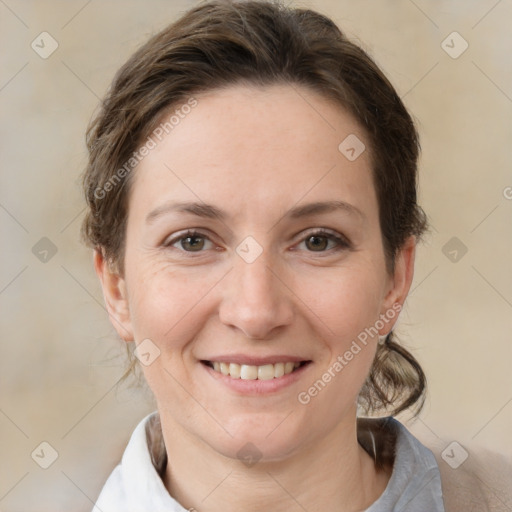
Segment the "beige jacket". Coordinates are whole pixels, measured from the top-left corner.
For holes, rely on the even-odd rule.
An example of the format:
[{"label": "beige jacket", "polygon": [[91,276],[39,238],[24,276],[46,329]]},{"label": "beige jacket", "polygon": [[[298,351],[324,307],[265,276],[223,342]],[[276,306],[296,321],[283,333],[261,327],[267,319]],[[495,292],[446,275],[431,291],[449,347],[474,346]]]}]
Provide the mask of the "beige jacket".
[{"label": "beige jacket", "polygon": [[501,455],[486,451],[482,449],[471,452],[466,460],[458,467],[454,469],[441,458],[442,451],[447,447],[438,444],[428,446],[435,455],[440,470],[443,490],[443,496],[446,512],[512,512],[512,463]]}]

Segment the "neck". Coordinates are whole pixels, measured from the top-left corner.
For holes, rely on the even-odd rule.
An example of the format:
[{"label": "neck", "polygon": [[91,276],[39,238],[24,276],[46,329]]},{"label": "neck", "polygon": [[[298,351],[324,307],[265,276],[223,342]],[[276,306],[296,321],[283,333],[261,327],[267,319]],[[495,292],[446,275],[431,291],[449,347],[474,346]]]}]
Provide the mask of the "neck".
[{"label": "neck", "polygon": [[340,425],[328,435],[312,442],[290,457],[275,461],[260,461],[248,467],[239,460],[226,457],[168,419],[161,418],[163,435],[169,457],[164,479],[164,484],[171,495],[184,507],[202,512],[224,511],[228,512],[244,510],[250,512],[272,507],[275,512],[295,510],[316,510],[344,512],[365,510],[382,494],[389,480],[391,467],[377,472],[373,460],[357,441],[356,417],[352,422]]}]

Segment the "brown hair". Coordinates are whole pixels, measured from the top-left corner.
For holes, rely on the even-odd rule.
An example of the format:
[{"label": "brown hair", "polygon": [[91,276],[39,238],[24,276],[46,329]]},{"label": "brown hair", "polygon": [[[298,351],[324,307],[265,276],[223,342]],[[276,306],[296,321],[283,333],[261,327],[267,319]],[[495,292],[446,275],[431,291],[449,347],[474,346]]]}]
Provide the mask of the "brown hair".
[{"label": "brown hair", "polygon": [[[136,164],[136,151],[170,109],[190,101],[192,95],[238,83],[265,85],[284,83],[302,86],[338,103],[354,116],[367,133],[372,159],[373,178],[378,198],[380,223],[388,271],[393,272],[396,253],[411,235],[419,238],[427,226],[425,215],[417,203],[416,193],[419,144],[414,123],[391,84],[370,57],[359,47],[347,39],[330,19],[312,10],[289,8],[273,2],[218,0],[198,5],[149,40],[118,71],[98,113],[87,130],[89,161],[83,181],[88,210],[82,226],[83,239],[91,246],[98,249],[122,274],[128,201],[132,173],[126,163]],[[385,343],[379,346],[372,369],[360,395],[360,402],[368,412],[390,409],[394,414],[416,404],[417,413],[423,404],[426,384],[424,373],[415,358],[389,335]]]}]

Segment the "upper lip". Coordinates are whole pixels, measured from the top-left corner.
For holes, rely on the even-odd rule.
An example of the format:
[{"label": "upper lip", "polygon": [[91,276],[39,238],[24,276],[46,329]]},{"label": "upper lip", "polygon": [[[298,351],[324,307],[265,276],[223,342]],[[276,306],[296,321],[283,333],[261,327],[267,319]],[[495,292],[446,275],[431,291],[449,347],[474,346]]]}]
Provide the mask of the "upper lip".
[{"label": "upper lip", "polygon": [[240,354],[225,354],[227,355],[214,356],[210,358],[205,358],[201,361],[216,362],[233,363],[257,366],[260,366],[268,364],[292,362],[297,362],[310,361],[309,359],[301,357],[289,355],[270,355],[262,357],[257,357],[252,355]]}]

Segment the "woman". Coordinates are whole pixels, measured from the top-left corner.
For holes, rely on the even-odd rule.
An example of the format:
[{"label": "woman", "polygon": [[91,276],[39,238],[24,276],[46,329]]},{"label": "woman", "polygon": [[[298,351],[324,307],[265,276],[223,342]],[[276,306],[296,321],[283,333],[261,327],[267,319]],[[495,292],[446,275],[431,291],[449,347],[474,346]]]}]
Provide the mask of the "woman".
[{"label": "woman", "polygon": [[423,405],[426,378],[415,358],[395,341],[392,331],[412,283],[416,244],[427,225],[416,199],[418,141],[413,122],[390,83],[365,52],[349,41],[330,20],[313,11],[287,8],[272,3],[215,1],[200,5],[147,42],[121,69],[88,132],[89,162],[83,182],[89,209],[82,231],[94,251],[94,261],[112,323],[123,340],[136,343],[134,354],[157,401],[158,411],[143,420],[134,432],[122,460],[108,480],[96,504],[96,511],[224,510],[423,511],[444,511],[439,467],[433,454],[392,417],[358,420],[358,410],[391,414]]}]

